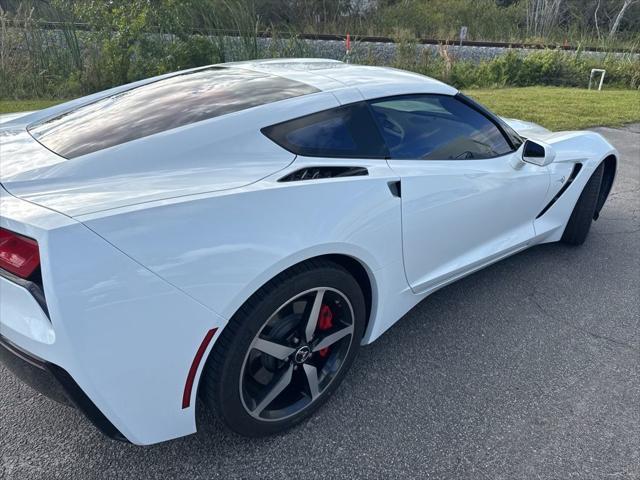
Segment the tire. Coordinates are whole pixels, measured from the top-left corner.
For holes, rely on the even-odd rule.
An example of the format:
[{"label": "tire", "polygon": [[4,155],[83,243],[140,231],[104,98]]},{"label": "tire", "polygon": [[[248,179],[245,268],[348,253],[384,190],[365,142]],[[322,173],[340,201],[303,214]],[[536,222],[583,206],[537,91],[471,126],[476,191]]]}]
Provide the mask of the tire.
[{"label": "tire", "polygon": [[365,326],[365,300],[358,283],[344,268],[331,261],[312,261],[293,267],[266,284],[248,300],[232,318],[215,344],[203,370],[199,393],[205,405],[230,429],[244,436],[258,437],[279,433],[300,423],[318,409],[338,387],[356,357]]},{"label": "tire", "polygon": [[586,239],[593,220],[603,178],[604,166],[602,162],[596,169],[585,186],[573,210],[568,223],[562,236],[561,241],[567,244],[574,245],[582,245]]}]

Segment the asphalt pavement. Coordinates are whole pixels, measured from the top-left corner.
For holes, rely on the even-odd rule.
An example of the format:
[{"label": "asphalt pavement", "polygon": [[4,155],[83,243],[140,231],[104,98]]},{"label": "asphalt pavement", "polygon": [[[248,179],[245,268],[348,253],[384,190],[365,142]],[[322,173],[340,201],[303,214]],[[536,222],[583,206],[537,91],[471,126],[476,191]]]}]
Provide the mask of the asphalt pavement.
[{"label": "asphalt pavement", "polygon": [[18,382],[0,365],[0,478],[9,479],[286,478],[320,479],[355,478],[518,479],[639,479],[640,469],[640,123],[621,129],[598,128],[622,153],[617,182],[585,245],[576,249],[558,243],[534,247],[445,288],[423,301],[375,343],[363,349],[349,376],[333,398],[310,421],[284,435],[251,441],[223,431],[215,419],[203,414],[198,434],[155,446],[141,447],[112,441],[101,436],[78,412],[50,401]]}]

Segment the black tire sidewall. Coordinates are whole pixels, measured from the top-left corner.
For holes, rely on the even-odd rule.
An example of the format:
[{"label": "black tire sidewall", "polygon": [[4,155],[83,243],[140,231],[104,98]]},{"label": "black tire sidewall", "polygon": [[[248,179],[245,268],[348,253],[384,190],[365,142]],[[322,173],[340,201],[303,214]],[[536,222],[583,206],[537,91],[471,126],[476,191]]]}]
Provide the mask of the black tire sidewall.
[{"label": "black tire sidewall", "polygon": [[[214,408],[217,414],[229,428],[243,435],[250,436],[264,436],[285,430],[297,424],[310,415],[321,406],[339,385],[356,357],[365,326],[365,303],[363,294],[357,282],[346,270],[337,265],[329,264],[286,276],[264,287],[252,299],[251,306],[247,309],[241,309],[236,317],[231,320],[242,324],[229,343],[223,358],[219,376],[216,380],[215,398],[209,399],[215,403]],[[298,414],[280,421],[261,421],[253,417],[245,410],[240,395],[240,375],[247,351],[253,340],[269,317],[286,302],[299,293],[319,287],[331,287],[343,293],[351,303],[354,315],[354,333],[351,347],[340,370],[319,399]]]},{"label": "black tire sidewall", "polygon": [[600,163],[594,170],[584,188],[571,214],[562,236],[561,241],[567,244],[577,246],[583,244],[589,232],[594,216],[600,192],[604,169],[604,164]]}]

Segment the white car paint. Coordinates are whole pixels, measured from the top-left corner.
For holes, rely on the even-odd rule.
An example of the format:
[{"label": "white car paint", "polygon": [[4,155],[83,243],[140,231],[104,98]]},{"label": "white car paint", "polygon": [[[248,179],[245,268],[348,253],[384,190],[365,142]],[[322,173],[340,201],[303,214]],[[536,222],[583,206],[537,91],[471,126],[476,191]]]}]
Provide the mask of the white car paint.
[{"label": "white car paint", "polygon": [[482,265],[486,260],[524,248],[535,235],[532,220],[544,206],[543,200],[549,187],[548,169],[528,164],[517,170],[511,167],[510,156],[522,156],[522,148],[505,156],[484,160],[432,161],[418,162],[414,160],[389,160],[390,167],[402,178],[404,252],[408,282],[416,293],[430,291],[444,283],[453,275],[463,274],[475,265]]},{"label": "white car paint", "polygon": [[[415,161],[295,157],[260,133],[262,127],[359,100],[406,93],[457,94],[456,89],[420,75],[384,68],[353,66],[326,60],[275,60],[233,64],[246,69],[269,72],[315,86],[320,92],[269,104],[195,123],[68,160],[45,149],[27,133],[27,126],[132,87],[125,86],[44,110],[8,119],[0,129],[0,226],[39,241],[42,275],[49,317],[25,289],[0,275],[0,334],[24,351],[64,368],[105,416],[131,443],[151,444],[195,432],[195,387],[189,408],[180,407],[185,381],[197,350],[208,331],[218,329],[205,354],[205,358],[229,319],[252,294],[277,274],[302,261],[321,255],[345,255],[358,261],[367,271],[372,288],[371,316],[362,343],[372,342],[431,292],[486,265],[534,244],[559,240],[575,204],[591,173],[603,159],[618,152],[599,135],[588,132],[553,133],[530,123],[506,120],[526,137],[547,142],[556,152],[555,162],[544,167],[528,164],[513,168],[522,151],[489,160]],[[285,183],[277,180],[303,166],[366,166],[369,175]],[[583,164],[583,170],[546,214],[536,220],[536,214],[559,192],[577,161]],[[388,183],[402,181],[402,198],[390,194]],[[199,363],[195,385],[204,366]]]}]

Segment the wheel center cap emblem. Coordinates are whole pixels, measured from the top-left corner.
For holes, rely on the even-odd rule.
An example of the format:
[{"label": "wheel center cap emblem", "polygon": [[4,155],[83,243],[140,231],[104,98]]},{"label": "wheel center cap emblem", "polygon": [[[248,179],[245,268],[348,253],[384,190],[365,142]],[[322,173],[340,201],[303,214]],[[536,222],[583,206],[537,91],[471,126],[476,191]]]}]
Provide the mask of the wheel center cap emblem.
[{"label": "wheel center cap emblem", "polygon": [[307,347],[306,345],[301,347],[295,352],[294,359],[296,363],[301,364],[305,362],[311,355],[311,350],[308,345]]}]

